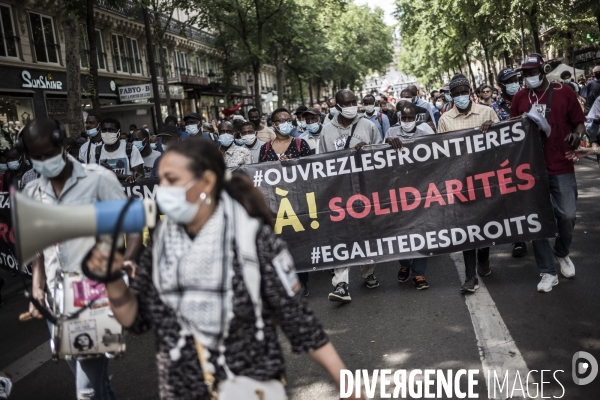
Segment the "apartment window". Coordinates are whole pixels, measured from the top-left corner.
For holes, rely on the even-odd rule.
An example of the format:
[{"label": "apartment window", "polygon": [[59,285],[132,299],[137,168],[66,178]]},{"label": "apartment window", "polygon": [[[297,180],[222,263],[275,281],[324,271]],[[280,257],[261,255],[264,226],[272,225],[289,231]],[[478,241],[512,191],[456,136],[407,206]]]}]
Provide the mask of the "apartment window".
[{"label": "apartment window", "polygon": [[125,38],[121,35],[117,35],[113,34],[112,36],[113,58],[114,68],[116,72],[126,73],[129,72],[127,55],[127,51],[125,45]]},{"label": "apartment window", "polygon": [[173,70],[171,67],[169,57],[169,53],[167,48],[163,47],[161,50],[162,56],[165,61],[166,74],[168,78],[173,76]]},{"label": "apartment window", "polygon": [[126,38],[127,48],[129,56],[130,66],[130,70],[132,74],[142,74],[142,66],[139,49],[137,39]]},{"label": "apartment window", "polygon": [[[89,57],[90,54],[89,49],[89,42],[87,36],[87,31],[82,27],[84,34],[80,35],[80,63],[82,68],[89,68],[90,64]],[[96,52],[98,68],[100,70],[106,70],[106,56],[103,45],[102,36],[100,30],[95,30]]]},{"label": "apartment window", "polygon": [[187,53],[180,53],[179,56],[179,62],[180,74],[189,75],[190,73],[188,67],[188,62]]},{"label": "apartment window", "polygon": [[[160,62],[160,58],[156,48],[156,45],[152,44],[152,52],[154,57],[156,72],[157,78],[161,78],[162,76],[162,65]],[[148,67],[148,75],[150,75],[150,72]],[[149,64],[149,57],[148,59],[148,66]]]},{"label": "apartment window", "polygon": [[37,62],[52,63],[59,63],[59,54],[58,54],[60,46],[56,42],[55,32],[52,18],[41,14],[30,12],[29,14],[32,33],[33,44],[35,57]]},{"label": "apartment window", "polygon": [[15,34],[15,30],[10,7],[2,5],[0,5],[0,35],[1,33],[0,42],[0,56],[4,57],[19,58],[17,41],[20,39]]}]

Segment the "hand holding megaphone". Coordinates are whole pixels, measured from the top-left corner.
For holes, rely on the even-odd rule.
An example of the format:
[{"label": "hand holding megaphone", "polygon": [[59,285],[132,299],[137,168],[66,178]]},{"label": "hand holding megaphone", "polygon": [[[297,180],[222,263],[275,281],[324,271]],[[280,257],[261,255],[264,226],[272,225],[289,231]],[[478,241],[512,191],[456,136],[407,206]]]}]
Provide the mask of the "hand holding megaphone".
[{"label": "hand holding megaphone", "polygon": [[[102,242],[98,242],[91,252],[86,262],[89,272],[100,277],[107,276],[107,271],[108,261],[110,257],[110,250],[106,248],[105,244]],[[117,251],[114,254],[112,265],[108,274],[109,275],[115,275],[124,270],[124,262],[123,255]]]}]

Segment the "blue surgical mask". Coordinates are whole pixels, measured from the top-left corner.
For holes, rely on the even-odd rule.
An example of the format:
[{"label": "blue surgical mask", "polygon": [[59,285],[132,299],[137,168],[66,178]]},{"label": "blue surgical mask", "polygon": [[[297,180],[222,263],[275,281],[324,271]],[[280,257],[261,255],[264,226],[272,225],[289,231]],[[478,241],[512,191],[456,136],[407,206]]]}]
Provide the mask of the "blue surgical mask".
[{"label": "blue surgical mask", "polygon": [[450,103],[448,102],[452,102],[453,99],[452,98],[450,94],[446,93],[445,92],[444,97],[446,101],[446,102]]},{"label": "blue surgical mask", "polygon": [[468,106],[470,102],[470,96],[468,95],[460,95],[462,96],[454,97],[454,104],[460,109],[466,109]]},{"label": "blue surgical mask", "polygon": [[287,136],[292,132],[293,128],[293,126],[291,122],[286,122],[284,123],[279,125],[278,129],[280,134]]},{"label": "blue surgical mask", "polygon": [[97,136],[99,132],[97,127],[86,131],[88,137],[92,138],[93,137]]},{"label": "blue surgical mask", "polygon": [[307,125],[306,122],[307,121],[297,121],[298,128],[299,127],[305,129]]},{"label": "blue surgical mask", "polygon": [[33,167],[36,171],[42,175],[47,178],[55,178],[62,172],[66,165],[66,161],[63,152],[53,157],[47,159],[43,161],[40,161],[33,159]]},{"label": "blue surgical mask", "polygon": [[157,146],[157,143],[150,143],[150,146],[152,150],[156,150]]},{"label": "blue surgical mask", "polygon": [[8,168],[13,171],[15,171],[19,169],[21,165],[21,161],[17,160],[18,161],[11,161],[7,163]]},{"label": "blue surgical mask", "polygon": [[239,146],[243,146],[245,143],[243,139],[235,139],[235,144]]},{"label": "blue surgical mask", "polygon": [[330,113],[332,116],[336,116],[339,112],[339,110],[335,107],[334,107],[330,109]]},{"label": "blue surgical mask", "polygon": [[133,145],[141,152],[145,147],[144,142],[144,140],[140,141],[133,141]]},{"label": "blue surgical mask", "polygon": [[228,133],[224,133],[219,135],[219,141],[221,145],[225,147],[229,147],[233,142],[234,141],[234,137],[233,135]]},{"label": "blue surgical mask", "polygon": [[444,104],[440,101],[437,101],[435,104],[435,105],[438,110],[442,110],[441,109],[443,105]]},{"label": "blue surgical mask", "polygon": [[513,83],[510,83],[505,86],[505,90],[508,95],[513,96],[520,90],[520,84],[517,82]]},{"label": "blue surgical mask", "polygon": [[541,74],[539,75],[525,78],[525,82],[528,88],[533,89],[535,89],[542,85],[543,81],[543,78],[540,78]]},{"label": "blue surgical mask", "polygon": [[307,127],[308,132],[314,136],[317,136],[321,134],[316,132],[318,132],[320,127],[320,123],[319,122],[315,122],[315,123],[307,125],[306,129]]},{"label": "blue surgical mask", "polygon": [[2,163],[1,165],[0,163],[0,172],[4,172],[7,171],[8,167],[6,163]]},{"label": "blue surgical mask", "polygon": [[374,110],[376,113],[379,113],[381,109],[380,107],[375,107]]}]

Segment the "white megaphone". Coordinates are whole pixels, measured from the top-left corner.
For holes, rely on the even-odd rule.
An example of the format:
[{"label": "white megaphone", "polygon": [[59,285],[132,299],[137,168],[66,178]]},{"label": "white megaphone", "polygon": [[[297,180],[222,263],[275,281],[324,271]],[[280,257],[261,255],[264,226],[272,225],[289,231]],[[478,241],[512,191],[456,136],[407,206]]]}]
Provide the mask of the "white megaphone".
[{"label": "white megaphone", "polygon": [[[106,234],[113,234],[120,215],[128,200],[105,201],[84,205],[51,205],[42,203],[12,189],[10,203],[15,245],[18,260],[22,266],[31,261],[41,251],[51,245],[70,239],[89,236],[98,236]],[[155,202],[151,200],[134,200],[129,206],[121,222],[120,233],[127,233],[142,232],[145,226],[151,228],[155,227],[157,211]]]}]

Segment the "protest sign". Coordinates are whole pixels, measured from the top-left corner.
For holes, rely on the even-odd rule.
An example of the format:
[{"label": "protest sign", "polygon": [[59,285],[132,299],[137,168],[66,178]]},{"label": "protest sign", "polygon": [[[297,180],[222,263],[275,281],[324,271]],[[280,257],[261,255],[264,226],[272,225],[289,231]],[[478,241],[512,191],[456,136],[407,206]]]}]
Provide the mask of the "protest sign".
[{"label": "protest sign", "polygon": [[421,257],[541,238],[555,237],[557,230],[551,204],[546,171],[538,127],[527,119],[493,125],[485,135],[477,129],[428,136],[403,142],[404,148],[398,153],[387,145],[366,147],[357,152],[352,149],[286,161],[247,165],[242,168],[262,192],[276,219],[275,230],[287,243],[298,270],[303,271],[382,262],[399,259]]}]

